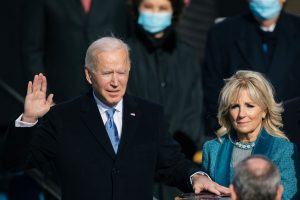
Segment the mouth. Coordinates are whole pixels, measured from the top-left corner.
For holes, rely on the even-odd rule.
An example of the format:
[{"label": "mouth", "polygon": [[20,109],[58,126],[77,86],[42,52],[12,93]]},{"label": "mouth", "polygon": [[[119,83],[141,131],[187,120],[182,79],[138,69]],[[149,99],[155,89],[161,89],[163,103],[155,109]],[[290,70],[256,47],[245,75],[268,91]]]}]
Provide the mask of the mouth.
[{"label": "mouth", "polygon": [[245,122],[235,122],[239,125],[244,125],[250,122],[247,122],[249,121]]}]

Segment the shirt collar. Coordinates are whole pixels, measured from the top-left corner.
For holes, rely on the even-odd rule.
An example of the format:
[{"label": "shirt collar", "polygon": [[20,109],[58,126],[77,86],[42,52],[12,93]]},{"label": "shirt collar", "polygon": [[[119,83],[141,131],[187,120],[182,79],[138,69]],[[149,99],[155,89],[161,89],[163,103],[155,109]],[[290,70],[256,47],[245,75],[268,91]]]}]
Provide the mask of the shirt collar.
[{"label": "shirt collar", "polygon": [[[93,91],[93,96],[96,102],[98,108],[100,112],[100,114],[101,114],[105,113],[108,109],[111,109],[111,107],[110,107],[105,104],[96,96],[94,92]],[[116,112],[121,112],[123,107],[123,98],[114,106],[112,107],[116,109]]]},{"label": "shirt collar", "polygon": [[268,27],[260,26],[261,30],[262,30],[266,32],[273,32],[276,26],[276,23],[273,24]]}]

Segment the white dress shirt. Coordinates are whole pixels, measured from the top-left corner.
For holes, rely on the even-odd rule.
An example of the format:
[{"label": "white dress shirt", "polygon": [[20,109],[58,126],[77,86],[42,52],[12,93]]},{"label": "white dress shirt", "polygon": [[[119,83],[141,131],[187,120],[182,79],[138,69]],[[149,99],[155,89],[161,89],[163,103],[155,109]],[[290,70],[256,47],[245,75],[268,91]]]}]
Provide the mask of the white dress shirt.
[{"label": "white dress shirt", "polygon": [[[121,138],[122,126],[123,106],[123,99],[121,99],[113,108],[115,108],[115,112],[113,118],[114,118],[114,122],[116,125],[118,131],[118,135],[120,139]],[[98,99],[94,93],[93,94],[93,95],[97,105],[99,111],[104,125],[106,124],[108,118],[107,117],[106,111],[109,109],[111,109],[111,107],[110,107],[106,105]]]},{"label": "white dress shirt", "polygon": [[266,32],[273,32],[276,26],[276,23],[273,24],[268,27],[262,26],[260,26],[261,30],[265,31]]}]

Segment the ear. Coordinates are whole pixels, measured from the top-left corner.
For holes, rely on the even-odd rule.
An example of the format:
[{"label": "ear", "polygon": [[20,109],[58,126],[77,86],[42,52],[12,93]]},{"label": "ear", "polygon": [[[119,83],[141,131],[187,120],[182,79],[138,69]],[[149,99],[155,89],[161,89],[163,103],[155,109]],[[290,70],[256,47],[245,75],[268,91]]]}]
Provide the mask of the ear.
[{"label": "ear", "polygon": [[85,68],[85,75],[86,79],[89,84],[92,84],[92,76],[89,70],[91,70],[86,67]]},{"label": "ear", "polygon": [[237,196],[235,192],[234,187],[231,183],[229,187],[230,191],[231,199],[233,200],[237,200]]},{"label": "ear", "polygon": [[280,185],[277,190],[276,197],[275,199],[277,200],[281,200],[282,198],[282,196],[284,189],[282,185]]}]

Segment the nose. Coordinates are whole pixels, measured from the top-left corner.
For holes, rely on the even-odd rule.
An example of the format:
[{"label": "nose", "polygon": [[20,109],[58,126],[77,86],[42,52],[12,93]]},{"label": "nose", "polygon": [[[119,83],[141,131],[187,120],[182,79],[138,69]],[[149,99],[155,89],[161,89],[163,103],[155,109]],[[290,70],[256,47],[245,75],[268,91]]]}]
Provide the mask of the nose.
[{"label": "nose", "polygon": [[238,114],[239,118],[242,118],[246,116],[246,110],[241,106],[239,110],[239,113]]},{"label": "nose", "polygon": [[117,87],[119,85],[118,76],[115,72],[112,74],[111,83],[111,84],[113,87]]}]

